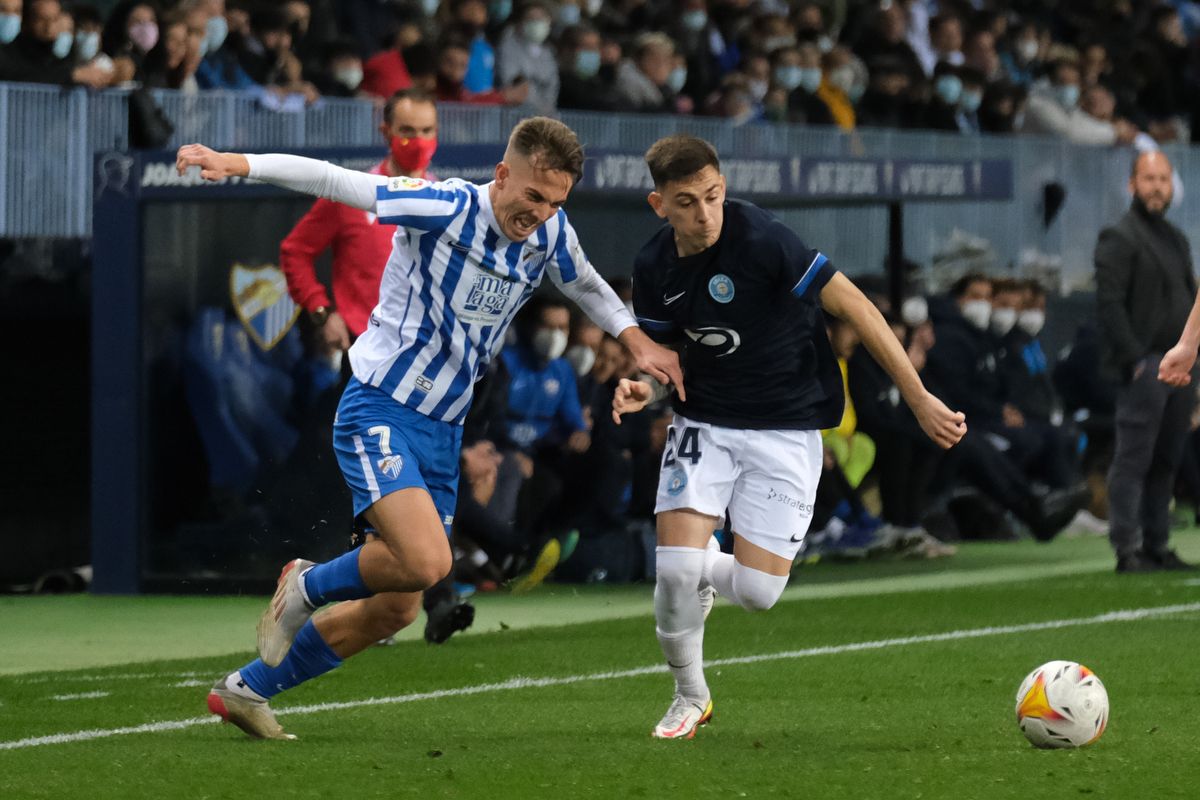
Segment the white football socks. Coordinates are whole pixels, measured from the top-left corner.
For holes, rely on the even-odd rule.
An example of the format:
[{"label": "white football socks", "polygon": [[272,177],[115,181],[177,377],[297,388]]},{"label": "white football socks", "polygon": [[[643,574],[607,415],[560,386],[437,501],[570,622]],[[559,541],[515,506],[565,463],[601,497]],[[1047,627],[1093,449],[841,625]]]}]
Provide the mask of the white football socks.
[{"label": "white football socks", "polygon": [[698,595],[706,557],[705,551],[698,548],[658,546],[656,550],[656,584],[654,602],[658,640],[676,683],[676,692],[690,699],[706,703],[710,696],[703,672],[703,618]]},{"label": "white football socks", "polygon": [[707,570],[708,578],[719,595],[749,611],[763,610],[771,608],[779,598],[788,582],[788,576],[776,576],[737,563],[733,555],[721,553],[710,554]]},{"label": "white football socks", "polygon": [[244,698],[259,702],[266,702],[267,700],[252,689],[249,686],[243,679],[239,670],[227,676],[225,680],[225,685],[228,690]]}]

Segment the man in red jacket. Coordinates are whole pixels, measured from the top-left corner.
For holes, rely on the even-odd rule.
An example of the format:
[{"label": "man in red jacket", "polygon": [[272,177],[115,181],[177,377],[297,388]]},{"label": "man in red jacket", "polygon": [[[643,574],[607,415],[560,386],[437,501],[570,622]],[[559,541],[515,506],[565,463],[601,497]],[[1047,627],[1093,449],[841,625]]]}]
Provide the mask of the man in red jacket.
[{"label": "man in red jacket", "polygon": [[[323,355],[339,358],[366,329],[371,312],[378,303],[381,278],[392,247],[397,226],[377,224],[370,213],[326,199],[318,199],[281,243],[280,262],[292,299],[304,309],[317,331],[317,341]],[[395,92],[386,103],[380,131],[388,147],[388,156],[370,172],[395,177],[432,179],[427,170],[437,145],[437,113],[433,96],[424,90],[411,88]],[[472,623],[475,609],[457,598],[451,575],[426,591],[423,604],[428,618],[424,636],[428,642],[440,643]],[[315,259],[328,248],[333,249],[332,276],[333,301],[315,273]]]},{"label": "man in red jacket", "polygon": [[[320,198],[282,241],[279,260],[293,300],[302,307],[318,330],[318,340],[327,356],[344,351],[366,328],[370,314],[378,301],[381,276],[392,248],[396,226],[376,224],[372,214]],[[396,177],[428,178],[427,170],[437,145],[437,113],[433,96],[421,90],[409,88],[395,93],[387,102],[380,131],[389,148],[387,157],[370,172]],[[332,276],[333,302],[315,274],[315,259],[328,248],[333,248]]]}]

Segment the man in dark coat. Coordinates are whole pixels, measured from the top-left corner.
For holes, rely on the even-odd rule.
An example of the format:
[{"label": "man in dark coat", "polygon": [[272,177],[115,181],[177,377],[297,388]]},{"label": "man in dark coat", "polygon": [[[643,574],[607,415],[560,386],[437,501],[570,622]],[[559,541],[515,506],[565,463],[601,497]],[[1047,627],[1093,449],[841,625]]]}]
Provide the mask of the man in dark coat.
[{"label": "man in dark coat", "polygon": [[1170,525],[1169,508],[1175,478],[1189,430],[1195,390],[1161,383],[1157,377],[1162,356],[1175,345],[1182,333],[1196,292],[1188,241],[1180,230],[1164,218],[1172,197],[1172,168],[1166,156],[1159,151],[1140,154],[1134,162],[1130,183],[1134,197],[1131,210],[1116,224],[1101,231],[1095,253],[1098,309],[1105,367],[1120,383],[1116,412],[1116,449],[1108,477],[1110,505],[1110,540],[1116,553],[1118,573],[1192,568],[1167,547]]}]

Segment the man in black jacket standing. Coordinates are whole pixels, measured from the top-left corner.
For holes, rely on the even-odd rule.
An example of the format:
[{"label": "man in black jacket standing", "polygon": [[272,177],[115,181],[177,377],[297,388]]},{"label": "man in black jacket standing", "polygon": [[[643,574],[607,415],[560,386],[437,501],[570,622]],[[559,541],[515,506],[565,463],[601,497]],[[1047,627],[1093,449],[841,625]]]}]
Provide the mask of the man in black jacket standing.
[{"label": "man in black jacket standing", "polygon": [[1192,568],[1168,548],[1170,503],[1175,476],[1189,429],[1195,394],[1190,388],[1171,386],[1156,380],[1162,355],[1176,344],[1184,328],[1196,291],[1188,242],[1182,232],[1164,218],[1172,197],[1172,170],[1167,157],[1159,152],[1141,153],[1134,162],[1130,183],[1134,198],[1131,210],[1115,225],[1101,231],[1095,254],[1098,308],[1104,351],[1104,366],[1120,383],[1116,411],[1116,449],[1108,477],[1110,505],[1110,539],[1116,553],[1118,573]]}]

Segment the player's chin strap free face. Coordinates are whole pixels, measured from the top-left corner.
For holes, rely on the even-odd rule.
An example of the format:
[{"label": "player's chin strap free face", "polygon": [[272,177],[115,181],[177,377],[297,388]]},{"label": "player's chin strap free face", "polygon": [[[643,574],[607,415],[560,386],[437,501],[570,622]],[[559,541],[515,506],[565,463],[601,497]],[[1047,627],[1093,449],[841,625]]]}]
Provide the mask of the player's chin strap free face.
[{"label": "player's chin strap free face", "polygon": [[702,170],[682,180],[668,182],[649,194],[647,200],[657,215],[670,223],[675,233],[676,240],[689,252],[699,252],[715,244],[720,235],[723,223],[723,206],[726,195],[726,179],[714,167],[707,166]]},{"label": "player's chin strap free face", "polygon": [[493,201],[495,215],[505,235],[515,241],[524,240],[555,214],[565,202],[573,184],[571,176],[561,170],[539,169],[525,156],[506,154],[505,160],[497,165],[494,184],[496,191]]}]

